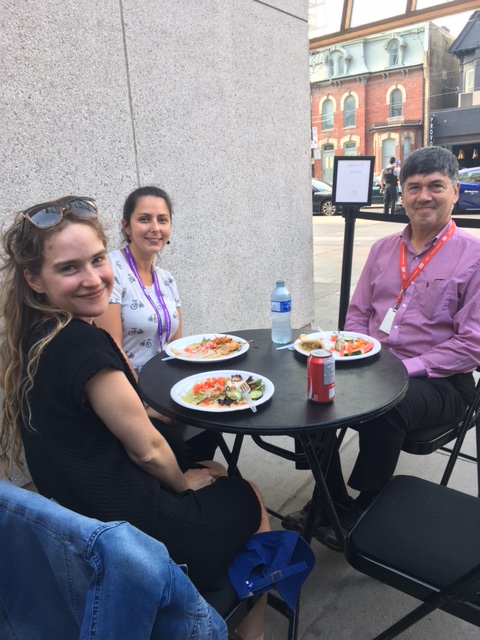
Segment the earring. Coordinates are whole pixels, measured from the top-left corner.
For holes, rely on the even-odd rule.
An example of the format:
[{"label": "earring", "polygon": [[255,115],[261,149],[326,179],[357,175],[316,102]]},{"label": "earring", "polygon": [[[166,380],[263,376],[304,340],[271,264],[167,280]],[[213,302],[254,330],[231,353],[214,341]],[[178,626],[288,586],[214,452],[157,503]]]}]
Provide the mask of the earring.
[{"label": "earring", "polygon": [[170,244],[170,240],[168,240],[166,244],[169,245]]}]

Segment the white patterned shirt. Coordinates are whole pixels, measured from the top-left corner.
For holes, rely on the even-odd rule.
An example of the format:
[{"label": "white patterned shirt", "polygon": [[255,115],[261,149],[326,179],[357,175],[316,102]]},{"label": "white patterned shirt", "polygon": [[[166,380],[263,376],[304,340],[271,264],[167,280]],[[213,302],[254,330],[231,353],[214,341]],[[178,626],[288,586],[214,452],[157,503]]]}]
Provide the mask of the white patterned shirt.
[{"label": "white patterned shirt", "polygon": [[[158,320],[157,315],[145,295],[122,251],[114,250],[108,254],[114,275],[114,284],[109,303],[121,305],[122,338],[122,347],[130,361],[133,368],[138,374],[145,363],[157,353],[162,350],[158,330]],[[160,288],[171,322],[170,340],[176,332],[179,322],[177,308],[181,306],[176,284],[171,274],[162,268],[154,267],[157,275]],[[157,306],[162,322],[162,342],[165,342],[165,325],[164,312],[159,301]],[[156,302],[156,293],[153,285],[146,288],[151,298]]]}]

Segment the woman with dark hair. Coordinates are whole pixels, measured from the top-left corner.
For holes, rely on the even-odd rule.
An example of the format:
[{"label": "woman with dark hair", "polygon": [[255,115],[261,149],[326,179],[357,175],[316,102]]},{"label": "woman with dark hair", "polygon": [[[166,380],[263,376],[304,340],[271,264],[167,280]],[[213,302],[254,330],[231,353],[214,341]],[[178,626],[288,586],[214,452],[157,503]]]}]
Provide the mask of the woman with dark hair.
[{"label": "woman with dark hair", "polygon": [[180,301],[175,281],[171,274],[156,264],[158,254],[170,240],[172,221],[172,204],[167,192],[152,185],[136,189],[126,199],[123,210],[122,231],[127,242],[123,249],[112,251],[109,256],[114,274],[114,285],[106,313],[96,323],[108,331],[126,355],[137,376],[145,363],[164,348],[169,341],[182,337],[182,321]]},{"label": "woman with dark hair", "polygon": [[[130,194],[125,201],[122,220],[122,231],[127,243],[123,249],[112,251],[109,256],[114,275],[114,284],[107,311],[96,320],[97,325],[106,330],[111,335],[130,363],[136,377],[145,363],[164,348],[168,342],[182,337],[182,319],[180,301],[173,275],[156,264],[159,252],[169,243],[172,224],[172,201],[165,191],[155,186],[145,186],[137,189]],[[155,425],[167,439],[180,460],[190,456],[194,461],[213,459],[217,445],[215,433],[177,423],[173,426],[168,418],[150,409],[149,414]]]},{"label": "woman with dark hair", "polygon": [[[0,383],[4,393],[0,431],[0,461],[8,467],[13,460],[18,463],[22,442],[32,479],[40,493],[81,514],[105,521],[124,520],[164,543],[175,562],[188,564],[190,578],[201,592],[223,580],[230,564],[252,533],[269,530],[268,518],[257,489],[243,478],[227,477],[224,467],[212,461],[181,469],[165,438],[156,430],[147,416],[132,371],[113,339],[93,323],[106,310],[114,278],[105,248],[106,243],[94,199],[71,196],[32,207],[17,215],[3,237],[4,256],[1,271],[3,285],[0,295],[1,330],[0,343]],[[244,638],[261,637],[262,612],[260,607],[249,623]]]}]

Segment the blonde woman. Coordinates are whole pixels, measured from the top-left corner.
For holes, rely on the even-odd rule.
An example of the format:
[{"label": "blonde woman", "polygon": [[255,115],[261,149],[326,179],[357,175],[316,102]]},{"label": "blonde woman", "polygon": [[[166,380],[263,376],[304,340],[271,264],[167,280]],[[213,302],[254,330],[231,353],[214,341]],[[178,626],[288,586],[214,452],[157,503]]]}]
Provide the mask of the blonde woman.
[{"label": "blonde woman", "polygon": [[[268,519],[257,490],[245,480],[227,476],[220,464],[209,461],[191,468],[181,468],[167,442],[152,425],[143,406],[132,371],[112,338],[93,323],[106,310],[114,278],[107,256],[105,236],[97,216],[97,207],[93,199],[72,196],[34,206],[17,215],[4,236],[3,286],[0,308],[4,320],[0,346],[0,380],[4,393],[0,442],[1,459],[6,463],[18,459],[22,443],[31,475],[40,493],[81,514],[102,520],[125,520],[164,543],[175,561],[189,566],[189,576],[201,592],[222,578],[237,552],[253,533],[268,530]],[[257,611],[242,634],[244,638],[261,637],[262,615]]]}]

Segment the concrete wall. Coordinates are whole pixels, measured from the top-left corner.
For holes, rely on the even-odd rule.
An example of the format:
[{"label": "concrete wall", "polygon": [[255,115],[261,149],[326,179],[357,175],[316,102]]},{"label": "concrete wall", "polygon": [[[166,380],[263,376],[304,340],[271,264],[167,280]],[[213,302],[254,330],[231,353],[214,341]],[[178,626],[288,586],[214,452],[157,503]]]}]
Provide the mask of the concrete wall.
[{"label": "concrete wall", "polygon": [[114,249],[120,245],[119,223],[121,207],[127,194],[137,186],[154,183],[168,190],[175,206],[172,241],[160,258],[177,280],[183,304],[185,334],[269,326],[269,294],[277,277],[283,277],[293,296],[293,325],[299,327],[312,321],[314,313],[311,210],[307,0],[102,0],[21,0],[3,0],[0,12],[0,117],[1,173],[0,224],[17,209],[69,193],[96,197]]}]

